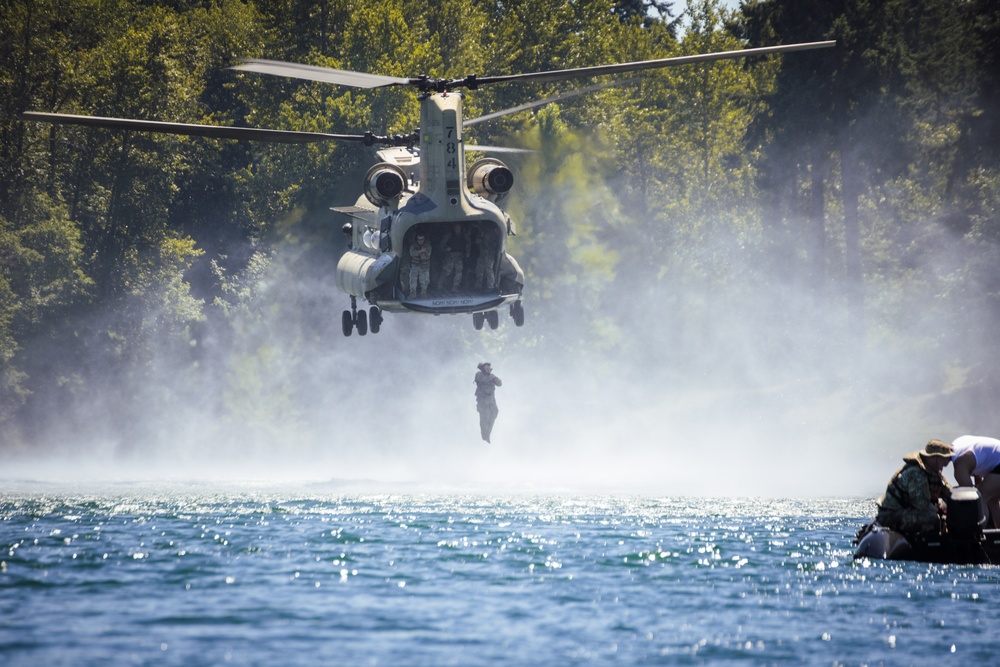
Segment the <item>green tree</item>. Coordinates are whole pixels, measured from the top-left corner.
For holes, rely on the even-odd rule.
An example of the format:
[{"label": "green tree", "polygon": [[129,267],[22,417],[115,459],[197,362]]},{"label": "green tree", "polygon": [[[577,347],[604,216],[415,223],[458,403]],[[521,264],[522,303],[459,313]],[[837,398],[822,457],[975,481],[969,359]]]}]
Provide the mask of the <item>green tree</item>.
[{"label": "green tree", "polygon": [[[520,234],[511,242],[510,251],[523,264],[540,330],[549,332],[541,342],[556,352],[584,355],[589,361],[598,362],[600,353],[620,344],[622,335],[611,318],[607,306],[620,255],[604,241],[615,224],[617,208],[614,196],[602,178],[598,165],[607,152],[599,136],[570,130],[561,118],[558,105],[542,108],[533,124],[522,133],[520,141],[535,150],[531,157],[519,166],[518,196],[509,209]],[[583,312],[592,314],[583,328],[576,326]]]},{"label": "green tree", "polygon": [[[795,54],[783,59],[773,88],[765,92],[766,111],[756,114],[750,130],[750,143],[763,148],[759,166],[759,182],[767,208],[768,230],[780,273],[777,277],[783,281],[808,285],[818,291],[822,291],[827,275],[827,194],[832,165],[834,126],[832,119],[834,74],[837,55],[825,50]],[[768,1],[746,2],[741,8],[741,20],[735,24],[739,34],[755,46],[827,39],[838,10],[836,2],[809,4]]]},{"label": "green tree", "polygon": [[[66,354],[79,349],[72,326],[58,326],[54,323],[77,320],[90,303],[90,294],[93,284],[83,271],[82,244],[79,231],[70,220],[65,206],[52,201],[47,195],[38,193],[13,221],[0,217],[0,384],[0,433],[11,426],[12,419],[33,394],[49,385],[47,399],[53,392],[72,391],[75,383],[70,380],[76,369],[60,365]],[[11,442],[16,441],[13,433],[8,433]]]}]

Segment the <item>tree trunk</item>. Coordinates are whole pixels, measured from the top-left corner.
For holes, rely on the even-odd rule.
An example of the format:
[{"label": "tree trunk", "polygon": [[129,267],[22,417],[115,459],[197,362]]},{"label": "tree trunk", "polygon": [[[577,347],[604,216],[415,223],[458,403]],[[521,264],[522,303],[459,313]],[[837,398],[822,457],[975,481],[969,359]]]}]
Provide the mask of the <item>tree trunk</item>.
[{"label": "tree trunk", "polygon": [[810,253],[812,260],[811,272],[813,289],[820,295],[824,291],[826,278],[826,262],[825,201],[825,180],[828,172],[825,152],[819,144],[813,144],[812,151],[810,199],[808,205],[808,219],[811,232],[812,246]]},{"label": "tree trunk", "polygon": [[859,167],[849,128],[841,139],[841,186],[844,215],[845,241],[845,285],[848,307],[853,326],[860,332],[863,325],[863,309],[864,303],[860,240],[860,225],[858,209],[861,187],[858,171]]}]

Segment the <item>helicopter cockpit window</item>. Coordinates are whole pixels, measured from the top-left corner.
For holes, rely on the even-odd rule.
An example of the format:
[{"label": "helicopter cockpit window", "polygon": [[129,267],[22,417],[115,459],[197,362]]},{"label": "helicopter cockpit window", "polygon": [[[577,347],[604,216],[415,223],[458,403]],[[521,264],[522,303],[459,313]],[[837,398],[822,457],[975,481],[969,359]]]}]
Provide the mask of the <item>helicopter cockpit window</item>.
[{"label": "helicopter cockpit window", "polygon": [[401,267],[397,287],[406,298],[446,297],[464,294],[492,293],[497,287],[497,270],[500,242],[500,230],[491,223],[463,221],[458,222],[424,223],[416,225],[405,233]]}]

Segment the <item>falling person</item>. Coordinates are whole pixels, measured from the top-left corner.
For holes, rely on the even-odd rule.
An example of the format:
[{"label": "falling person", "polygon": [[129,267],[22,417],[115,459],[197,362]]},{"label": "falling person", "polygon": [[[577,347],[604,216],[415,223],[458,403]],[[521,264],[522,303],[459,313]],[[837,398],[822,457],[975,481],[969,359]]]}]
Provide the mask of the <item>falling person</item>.
[{"label": "falling person", "polygon": [[501,379],[492,374],[492,368],[490,362],[483,362],[478,365],[479,370],[475,376],[477,407],[480,417],[481,438],[488,443],[490,442],[490,435],[499,411],[495,399],[495,388],[502,385]]}]

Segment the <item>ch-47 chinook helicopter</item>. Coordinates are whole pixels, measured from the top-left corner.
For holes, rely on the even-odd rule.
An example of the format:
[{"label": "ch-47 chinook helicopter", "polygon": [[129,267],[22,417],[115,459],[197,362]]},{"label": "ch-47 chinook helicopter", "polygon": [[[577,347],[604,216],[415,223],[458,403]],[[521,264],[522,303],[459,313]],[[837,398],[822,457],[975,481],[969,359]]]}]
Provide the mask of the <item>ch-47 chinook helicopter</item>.
[{"label": "ch-47 chinook helicopter", "polygon": [[[343,312],[342,324],[344,336],[379,332],[383,311],[437,314],[472,313],[475,329],[498,326],[498,310],[506,305],[517,327],[525,322],[522,301],[525,274],[506,250],[506,240],[516,229],[503,207],[513,185],[513,173],[497,158],[483,158],[466,168],[465,151],[499,152],[503,149],[466,145],[463,128],[479,119],[463,122],[461,89],[474,90],[483,85],[521,81],[545,83],[718,60],[832,47],[836,41],[821,41],[554,71],[482,77],[471,75],[459,79],[401,78],[266,60],[245,60],[233,69],[361,88],[409,86],[419,90],[420,129],[404,136],[347,135],[27,112],[22,117],[37,121],[254,141],[301,143],[336,140],[388,146],[377,153],[380,161],[370,168],[363,182],[363,192],[354,206],[333,208],[353,219],[343,227],[351,240],[336,269],[336,287],[350,296],[351,308]],[[493,117],[543,104],[574,93],[570,93],[481,117]],[[357,298],[364,298],[371,306],[358,309]],[[450,267],[443,264],[441,255],[452,255]]]}]

